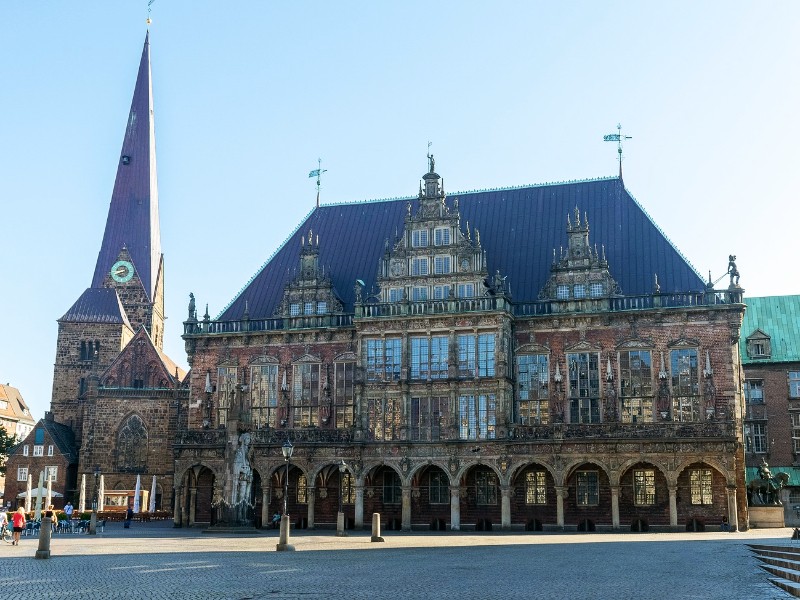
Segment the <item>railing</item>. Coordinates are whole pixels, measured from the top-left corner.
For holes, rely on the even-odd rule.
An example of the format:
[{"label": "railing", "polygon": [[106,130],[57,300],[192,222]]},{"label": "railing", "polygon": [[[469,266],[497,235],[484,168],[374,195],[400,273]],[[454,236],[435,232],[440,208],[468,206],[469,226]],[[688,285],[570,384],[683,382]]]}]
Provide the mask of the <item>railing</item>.
[{"label": "railing", "polygon": [[98,389],[99,392],[112,394],[116,397],[130,397],[165,398],[171,398],[176,396],[180,398],[185,398],[189,396],[189,390],[180,388],[177,390],[173,388],[144,388],[114,387],[100,386]]},{"label": "railing", "polygon": [[605,439],[615,438],[624,439],[717,438],[731,437],[735,435],[734,422],[710,422],[684,423],[663,422],[661,423],[637,423],[561,424],[530,426],[515,425],[511,430],[510,437],[515,440]]},{"label": "railing", "polygon": [[[268,428],[270,429],[255,429],[250,431],[252,444],[266,444],[281,445],[288,439],[293,443],[302,443],[306,444],[313,443],[334,444],[338,443],[347,444],[352,442],[354,437],[351,430],[324,429],[309,428],[283,429]],[[202,430],[187,430],[179,432],[176,438],[176,444],[186,446],[196,445],[213,446],[225,445],[227,438],[226,429],[204,429]]]},{"label": "railing", "polygon": [[205,429],[203,430],[186,430],[178,432],[176,439],[176,445],[224,445],[226,442],[227,433],[225,429]]},{"label": "railing", "polygon": [[736,290],[710,290],[691,292],[612,297],[608,298],[592,298],[514,303],[504,296],[488,296],[416,302],[405,301],[386,303],[371,303],[355,304],[354,313],[343,314],[303,315],[262,319],[247,319],[224,321],[200,321],[192,320],[184,322],[184,336],[203,334],[239,334],[253,332],[352,327],[355,319],[402,317],[498,311],[510,311],[517,317],[589,312],[618,312],[638,310],[724,305],[743,302],[742,293]]}]

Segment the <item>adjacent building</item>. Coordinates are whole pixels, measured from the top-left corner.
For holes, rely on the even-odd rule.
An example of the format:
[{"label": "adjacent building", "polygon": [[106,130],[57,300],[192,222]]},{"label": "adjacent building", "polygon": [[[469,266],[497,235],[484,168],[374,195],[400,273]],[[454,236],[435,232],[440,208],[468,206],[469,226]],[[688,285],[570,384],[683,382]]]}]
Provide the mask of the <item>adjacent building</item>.
[{"label": "adjacent building", "polygon": [[[8,435],[13,436],[18,440],[22,440],[29,434],[33,427],[35,422],[31,415],[30,411],[18,389],[13,387],[8,384],[0,385],[0,426],[6,431]],[[0,474],[0,490],[5,490],[5,475]]]},{"label": "adjacent building", "polygon": [[758,478],[758,466],[766,462],[773,475],[782,472],[790,475],[787,486],[782,493],[786,524],[800,525],[798,513],[800,506],[800,295],[746,298],[747,308],[741,330],[740,348],[745,377],[744,387],[746,400],[744,428],[746,447],[747,482]]}]

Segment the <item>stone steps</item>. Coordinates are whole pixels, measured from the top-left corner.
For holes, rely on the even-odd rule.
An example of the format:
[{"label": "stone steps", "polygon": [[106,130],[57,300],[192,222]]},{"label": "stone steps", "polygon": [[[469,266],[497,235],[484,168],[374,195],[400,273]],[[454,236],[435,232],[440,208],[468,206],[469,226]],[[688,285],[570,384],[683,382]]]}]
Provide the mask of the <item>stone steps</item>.
[{"label": "stone steps", "polygon": [[763,564],[759,565],[775,578],[770,578],[771,583],[795,597],[800,598],[800,546],[786,546],[749,544],[749,547]]}]

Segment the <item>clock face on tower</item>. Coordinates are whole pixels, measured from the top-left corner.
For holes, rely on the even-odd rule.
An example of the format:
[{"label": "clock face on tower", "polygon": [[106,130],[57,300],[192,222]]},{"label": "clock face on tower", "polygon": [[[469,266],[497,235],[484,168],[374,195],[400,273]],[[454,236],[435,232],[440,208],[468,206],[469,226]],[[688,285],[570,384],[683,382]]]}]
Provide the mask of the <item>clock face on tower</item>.
[{"label": "clock face on tower", "polygon": [[120,283],[128,282],[134,276],[134,267],[129,261],[122,260],[115,262],[111,269],[111,275],[113,280]]}]

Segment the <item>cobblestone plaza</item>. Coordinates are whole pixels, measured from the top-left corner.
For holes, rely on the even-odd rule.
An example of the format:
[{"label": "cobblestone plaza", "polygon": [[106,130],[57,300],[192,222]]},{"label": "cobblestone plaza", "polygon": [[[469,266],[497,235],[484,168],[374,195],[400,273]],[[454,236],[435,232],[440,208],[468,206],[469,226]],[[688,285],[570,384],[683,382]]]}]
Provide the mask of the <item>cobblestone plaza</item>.
[{"label": "cobblestone plaza", "polygon": [[359,532],[342,539],[327,531],[303,532],[291,536],[296,552],[276,552],[277,531],[246,535],[213,536],[197,530],[174,529],[167,523],[135,524],[129,531],[116,522],[95,537],[81,534],[61,534],[53,536],[51,560],[34,560],[38,539],[24,536],[18,547],[3,544],[2,594],[5,599],[75,598],[188,599],[366,598],[377,599],[458,597],[462,600],[482,598],[603,599],[785,599],[791,596],[773,586],[746,544],[752,543],[790,544],[791,529],[757,530],[741,533],[507,534],[385,533],[386,543],[371,543],[368,532]]}]

